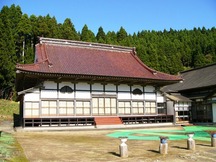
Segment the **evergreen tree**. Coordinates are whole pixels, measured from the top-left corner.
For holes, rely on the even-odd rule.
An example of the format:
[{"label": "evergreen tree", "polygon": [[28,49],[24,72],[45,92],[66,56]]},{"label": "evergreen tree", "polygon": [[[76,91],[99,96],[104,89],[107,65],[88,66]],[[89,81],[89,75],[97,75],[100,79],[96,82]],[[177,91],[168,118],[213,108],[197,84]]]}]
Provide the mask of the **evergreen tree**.
[{"label": "evergreen tree", "polygon": [[105,32],[104,32],[102,27],[99,27],[98,32],[96,36],[97,42],[101,43],[105,43],[106,41],[106,36]]},{"label": "evergreen tree", "polygon": [[88,28],[86,24],[85,24],[83,28],[82,29],[81,36],[80,36],[82,41],[91,42],[95,42],[96,40],[94,33],[90,30]]},{"label": "evergreen tree", "polygon": [[125,38],[126,40],[127,34],[127,32],[126,31],[122,26],[119,31],[117,33],[117,40],[120,44]]},{"label": "evergreen tree", "polygon": [[48,25],[45,18],[46,17],[40,16],[37,18],[37,24],[38,32],[38,36],[43,37],[49,37],[50,33]]},{"label": "evergreen tree", "polygon": [[106,36],[106,43],[109,44],[118,44],[117,41],[117,36],[115,32],[113,31],[111,32],[109,31]]},{"label": "evergreen tree", "polygon": [[18,50],[19,49],[17,56],[18,56],[18,62],[27,63],[32,62],[32,59],[28,60],[24,57],[28,57],[29,55],[33,56],[33,49],[29,50],[31,51],[28,50],[29,53],[27,53],[27,49],[32,48],[31,45],[32,29],[31,23],[30,19],[29,19],[27,14],[23,14],[21,19],[19,23],[18,24],[17,28],[17,32],[19,36],[19,41],[17,42],[19,46]]},{"label": "evergreen tree", "polygon": [[37,42],[38,38],[37,38],[40,34],[39,35],[38,24],[38,19],[35,15],[31,15],[29,19],[31,24],[32,34],[33,45],[35,45]]},{"label": "evergreen tree", "polygon": [[63,24],[62,24],[60,28],[61,36],[60,38],[74,40],[79,40],[79,37],[72,22],[68,17],[67,20],[66,18]]},{"label": "evergreen tree", "polygon": [[0,46],[0,91],[0,97],[7,98],[5,95],[6,90],[12,89],[12,87],[14,87],[15,74],[14,69],[15,69],[16,57],[16,49],[14,35],[12,27],[13,25],[10,20],[8,15],[9,13],[8,12],[10,11],[8,7],[3,7],[2,12],[1,10],[0,25],[0,39],[1,37]]},{"label": "evergreen tree", "polygon": [[60,35],[57,22],[55,17],[50,17],[49,13],[46,17],[44,17],[45,20],[48,27],[48,32],[49,30],[48,35],[47,37],[54,38],[59,38],[60,36]]}]

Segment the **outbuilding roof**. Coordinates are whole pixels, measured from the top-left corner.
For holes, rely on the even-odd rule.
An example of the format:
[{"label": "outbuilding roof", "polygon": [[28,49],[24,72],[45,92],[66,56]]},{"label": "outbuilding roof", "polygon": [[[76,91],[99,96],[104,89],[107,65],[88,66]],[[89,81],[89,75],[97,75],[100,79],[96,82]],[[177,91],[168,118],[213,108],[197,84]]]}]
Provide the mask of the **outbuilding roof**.
[{"label": "outbuilding roof", "polygon": [[166,94],[166,97],[173,101],[180,102],[178,101],[188,102],[192,102],[190,99],[184,96],[183,96],[179,93],[173,93],[169,94]]},{"label": "outbuilding roof", "polygon": [[214,86],[216,86],[216,63],[202,67],[193,69],[181,72],[181,75],[183,79],[183,81],[178,83],[166,86],[162,89],[165,92],[174,92],[186,90],[196,89],[200,88],[204,88]]},{"label": "outbuilding roof", "polygon": [[167,81],[173,82],[177,82],[182,79],[178,76],[171,75],[156,71],[148,67],[144,64],[141,61],[137,56],[134,48],[118,46],[95,43],[76,41],[58,39],[44,38],[40,38],[40,43],[36,45],[35,62],[32,64],[17,64],[16,69],[20,72],[28,72],[44,74],[78,75],[87,76],[115,77],[131,78],[144,79]]}]

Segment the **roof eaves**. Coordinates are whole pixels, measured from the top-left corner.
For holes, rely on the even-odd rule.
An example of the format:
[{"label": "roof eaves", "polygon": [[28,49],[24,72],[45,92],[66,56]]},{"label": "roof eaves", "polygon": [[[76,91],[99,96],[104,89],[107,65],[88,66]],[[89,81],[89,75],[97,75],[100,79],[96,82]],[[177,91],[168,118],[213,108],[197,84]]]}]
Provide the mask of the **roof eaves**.
[{"label": "roof eaves", "polygon": [[43,85],[38,85],[24,90],[23,91],[19,91],[17,94],[19,95],[17,96],[24,94],[29,93],[27,92],[32,92],[36,89],[41,88],[43,88]]},{"label": "roof eaves", "polygon": [[82,78],[85,79],[90,79],[94,78],[99,79],[107,79],[120,80],[143,81],[150,82],[154,83],[152,82],[163,83],[168,83],[170,84],[178,82],[178,81],[159,79],[143,78],[126,77],[120,76],[108,76],[92,75],[76,74],[69,74],[53,73],[39,72],[26,70],[22,69],[18,69],[20,73],[24,73],[28,74],[46,76],[63,77],[70,77],[82,79]]},{"label": "roof eaves", "polygon": [[[149,71],[154,75],[161,74],[168,76],[174,76],[172,75],[161,72],[155,70],[151,68],[146,65],[137,57],[135,53],[134,52],[134,56],[132,53],[132,55],[140,65]],[[176,80],[179,81],[183,80],[182,77],[178,76],[176,76]]]}]

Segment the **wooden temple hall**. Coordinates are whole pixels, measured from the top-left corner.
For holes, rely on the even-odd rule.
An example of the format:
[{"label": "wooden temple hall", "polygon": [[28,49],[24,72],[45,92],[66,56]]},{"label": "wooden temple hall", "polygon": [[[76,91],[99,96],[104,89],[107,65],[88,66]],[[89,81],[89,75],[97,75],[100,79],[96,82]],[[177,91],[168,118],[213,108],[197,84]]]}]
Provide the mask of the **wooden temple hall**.
[{"label": "wooden temple hall", "polygon": [[179,82],[181,79],[180,77],[171,75],[156,71],[143,64],[136,54],[135,48],[95,43],[47,38],[40,37],[40,43],[36,44],[35,60],[33,64],[18,64],[16,67],[16,87],[20,102],[20,124],[24,127],[60,126],[58,127],[89,126],[98,127],[102,125],[113,125],[124,126],[129,124],[164,123],[173,123],[173,114],[167,113],[166,102],[166,98],[160,90],[162,86]]}]

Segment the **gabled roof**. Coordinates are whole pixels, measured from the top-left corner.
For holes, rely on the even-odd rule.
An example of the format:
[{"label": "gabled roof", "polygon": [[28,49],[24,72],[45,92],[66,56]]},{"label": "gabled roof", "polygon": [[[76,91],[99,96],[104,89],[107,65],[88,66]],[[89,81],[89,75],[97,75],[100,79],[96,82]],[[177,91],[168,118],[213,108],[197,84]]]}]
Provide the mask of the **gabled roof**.
[{"label": "gabled roof", "polygon": [[20,72],[29,72],[45,74],[52,74],[75,75],[90,76],[113,77],[119,77],[130,78],[145,79],[166,81],[173,82],[177,82],[182,79],[178,76],[171,75],[156,71],[151,69],[141,62],[141,61],[136,55],[134,48],[118,46],[95,43],[92,43],[76,41],[56,39],[46,38],[40,38],[40,43],[36,45],[36,56],[34,64],[17,64],[16,69]]},{"label": "gabled roof", "polygon": [[180,91],[193,89],[202,88],[213,86],[216,86],[216,63],[213,64],[198,68],[185,71],[181,72],[181,75],[183,79],[183,82],[178,83],[166,86],[162,90],[166,92],[175,92]]}]

